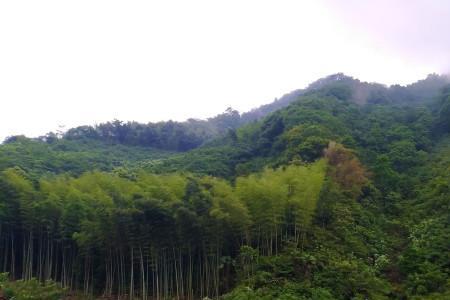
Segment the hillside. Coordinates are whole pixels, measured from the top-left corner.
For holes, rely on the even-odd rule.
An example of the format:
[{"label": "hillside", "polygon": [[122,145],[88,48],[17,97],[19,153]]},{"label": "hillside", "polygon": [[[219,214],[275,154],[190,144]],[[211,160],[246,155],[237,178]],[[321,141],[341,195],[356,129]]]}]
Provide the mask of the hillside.
[{"label": "hillside", "polygon": [[[300,96],[286,108],[281,109],[258,121],[229,132],[227,136],[213,141],[196,150],[161,161],[152,171],[166,171],[183,170],[228,177],[256,171],[268,164],[274,166],[291,161],[295,155],[300,155],[304,161],[311,161],[321,155],[322,150],[329,140],[337,141],[351,148],[357,149],[366,163],[373,162],[377,155],[386,154],[390,151],[390,143],[399,147],[415,147],[414,151],[431,149],[434,136],[446,130],[438,122],[446,122],[446,104],[442,103],[446,93],[443,89],[446,81],[445,77],[429,76],[426,80],[416,83],[419,87],[426,86],[424,90],[430,93],[430,98],[425,98],[420,106],[415,99],[424,91],[414,84],[404,88],[412,98],[395,97],[397,86],[387,88],[377,84],[363,83],[350,77],[337,74],[320,80],[310,85],[307,92]],[[363,104],[354,99],[361,89],[371,90]],[[405,144],[404,138],[415,145]],[[434,89],[427,88],[430,84]]]},{"label": "hillside", "polygon": [[49,175],[63,173],[67,173],[73,175],[79,175],[89,170],[112,171],[122,167],[129,168],[138,166],[143,161],[147,162],[160,160],[173,155],[173,152],[146,147],[136,146],[130,146],[93,140],[76,141],[64,139],[57,139],[44,141],[22,137],[14,137],[7,142],[0,146],[0,170],[4,170],[8,168],[19,168],[28,173],[31,177],[36,179],[43,175]]},{"label": "hillside", "polygon": [[116,299],[314,299],[448,299],[450,294],[450,86],[447,77],[434,75],[405,87],[366,83],[339,73],[313,82],[308,88],[287,94],[273,103],[242,115],[231,109],[207,121],[191,120],[184,123],[169,122],[153,124],[124,123],[117,121],[93,127],[73,128],[61,137],[48,135],[36,141],[21,137],[11,138],[0,147],[0,271],[9,274],[0,276],[0,289],[18,298],[33,283],[36,293],[46,287],[40,283],[52,281],[50,288],[56,294],[82,298],[103,296]]}]

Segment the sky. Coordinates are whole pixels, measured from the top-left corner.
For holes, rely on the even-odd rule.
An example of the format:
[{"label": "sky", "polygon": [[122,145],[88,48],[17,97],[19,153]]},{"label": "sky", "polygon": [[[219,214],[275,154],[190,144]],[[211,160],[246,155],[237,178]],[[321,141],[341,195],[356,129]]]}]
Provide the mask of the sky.
[{"label": "sky", "polygon": [[430,73],[447,73],[450,69],[450,0],[400,0],[394,1],[328,0],[294,1],[236,0],[218,1],[212,0],[118,1],[112,0],[0,1],[0,142],[7,136],[22,134],[32,137],[81,125],[91,125],[115,119],[127,121],[152,122],[171,119],[181,121],[190,118],[207,118],[222,112],[229,106],[242,112],[272,101],[290,91],[307,86],[311,82],[321,77],[339,72],[370,82],[407,84],[423,78]]}]

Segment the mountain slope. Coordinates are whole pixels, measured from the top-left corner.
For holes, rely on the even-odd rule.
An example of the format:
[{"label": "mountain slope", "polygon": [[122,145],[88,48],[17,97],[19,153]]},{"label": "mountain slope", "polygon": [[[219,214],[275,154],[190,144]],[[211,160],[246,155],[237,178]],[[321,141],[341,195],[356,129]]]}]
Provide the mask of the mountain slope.
[{"label": "mountain slope", "polygon": [[137,165],[142,161],[155,161],[166,158],[174,153],[146,147],[128,146],[117,144],[113,144],[92,140],[83,141],[59,140],[55,140],[47,142],[17,136],[14,140],[0,145],[0,170],[4,170],[8,168],[18,167],[25,171],[34,178],[38,178],[45,174],[49,175],[63,173],[68,173],[74,175],[79,175],[89,170],[94,170],[111,171],[121,167],[129,168]]}]

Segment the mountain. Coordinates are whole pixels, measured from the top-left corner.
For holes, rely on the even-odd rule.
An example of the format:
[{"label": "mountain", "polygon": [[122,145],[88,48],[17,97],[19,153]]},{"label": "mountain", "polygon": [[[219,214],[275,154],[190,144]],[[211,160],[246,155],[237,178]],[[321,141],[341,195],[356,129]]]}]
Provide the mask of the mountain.
[{"label": "mountain", "polygon": [[[445,94],[444,88],[447,82],[447,77],[431,75],[424,80],[406,87],[404,93],[398,93],[398,86],[386,87],[381,85],[365,83],[342,74],[337,74],[319,80],[310,85],[307,90],[288,106],[271,114],[257,122],[239,128],[223,138],[210,142],[196,150],[161,161],[154,170],[174,171],[182,169],[187,171],[228,177],[259,170],[267,164],[276,165],[292,158],[288,148],[292,133],[303,135],[296,140],[305,140],[305,145],[298,147],[318,147],[316,155],[309,154],[304,157],[309,160],[320,154],[324,144],[331,139],[338,141],[349,147],[358,147],[361,152],[369,153],[364,158],[368,159],[374,155],[370,150],[373,146],[378,150],[386,147],[392,137],[387,136],[380,140],[374,138],[393,130],[392,136],[411,134],[421,135],[414,138],[419,150],[431,149],[430,131],[439,131],[438,125],[429,123],[445,105],[439,102],[446,96],[439,96],[439,92]],[[431,96],[423,98],[422,102],[418,100],[424,89]],[[441,111],[441,119],[448,119]],[[420,128],[418,124],[422,124],[426,120],[427,124]],[[318,137],[322,138],[322,146],[319,145]],[[363,101],[360,95],[366,95]],[[310,142],[306,142],[311,134]]]},{"label": "mountain", "polygon": [[450,87],[447,76],[433,75],[408,86],[387,86],[363,82],[341,73],[318,80],[305,89],[287,94],[273,103],[242,115],[231,109],[216,117],[206,120],[141,124],[116,121],[93,127],[81,127],[70,130],[63,136],[48,135],[38,140],[13,136],[0,147],[0,296],[19,299],[32,295],[37,299],[104,297],[114,299],[305,299],[450,299]]},{"label": "mountain", "polygon": [[[363,82],[341,73],[337,73],[320,79],[312,83],[305,89],[301,89],[290,92],[270,103],[241,114],[230,107],[223,113],[205,120],[189,119],[184,122],[176,122],[172,121],[153,123],[124,122],[117,120],[93,126],[81,126],[70,129],[62,135],[62,139],[69,140],[92,140],[123,145],[148,147],[171,151],[187,151],[198,147],[215,138],[225,135],[228,131],[258,120],[286,106],[295,101],[304,94],[317,93],[324,93],[341,98],[346,98],[355,103],[361,105],[383,101],[393,101],[399,104],[422,104],[435,98],[441,89],[450,82],[449,76],[431,74],[425,79],[407,86],[394,85],[388,88],[380,84]],[[51,132],[35,140],[47,142],[55,142],[58,138],[57,134]],[[17,137],[12,136],[6,139],[6,143],[14,141]]]}]

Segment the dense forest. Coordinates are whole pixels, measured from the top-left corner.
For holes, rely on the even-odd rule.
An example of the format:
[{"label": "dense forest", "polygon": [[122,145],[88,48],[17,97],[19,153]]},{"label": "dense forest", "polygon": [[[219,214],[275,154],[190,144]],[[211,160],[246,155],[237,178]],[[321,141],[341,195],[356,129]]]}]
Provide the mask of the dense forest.
[{"label": "dense forest", "polygon": [[83,126],[33,139],[21,136],[8,137],[0,147],[0,298],[13,299],[237,299],[450,299],[450,80],[447,76],[433,75],[407,86],[387,86],[363,82],[343,74],[336,74],[316,81],[306,88],[289,93],[272,103],[243,114],[231,109],[211,119],[180,122],[139,123],[115,121],[95,126]]}]

